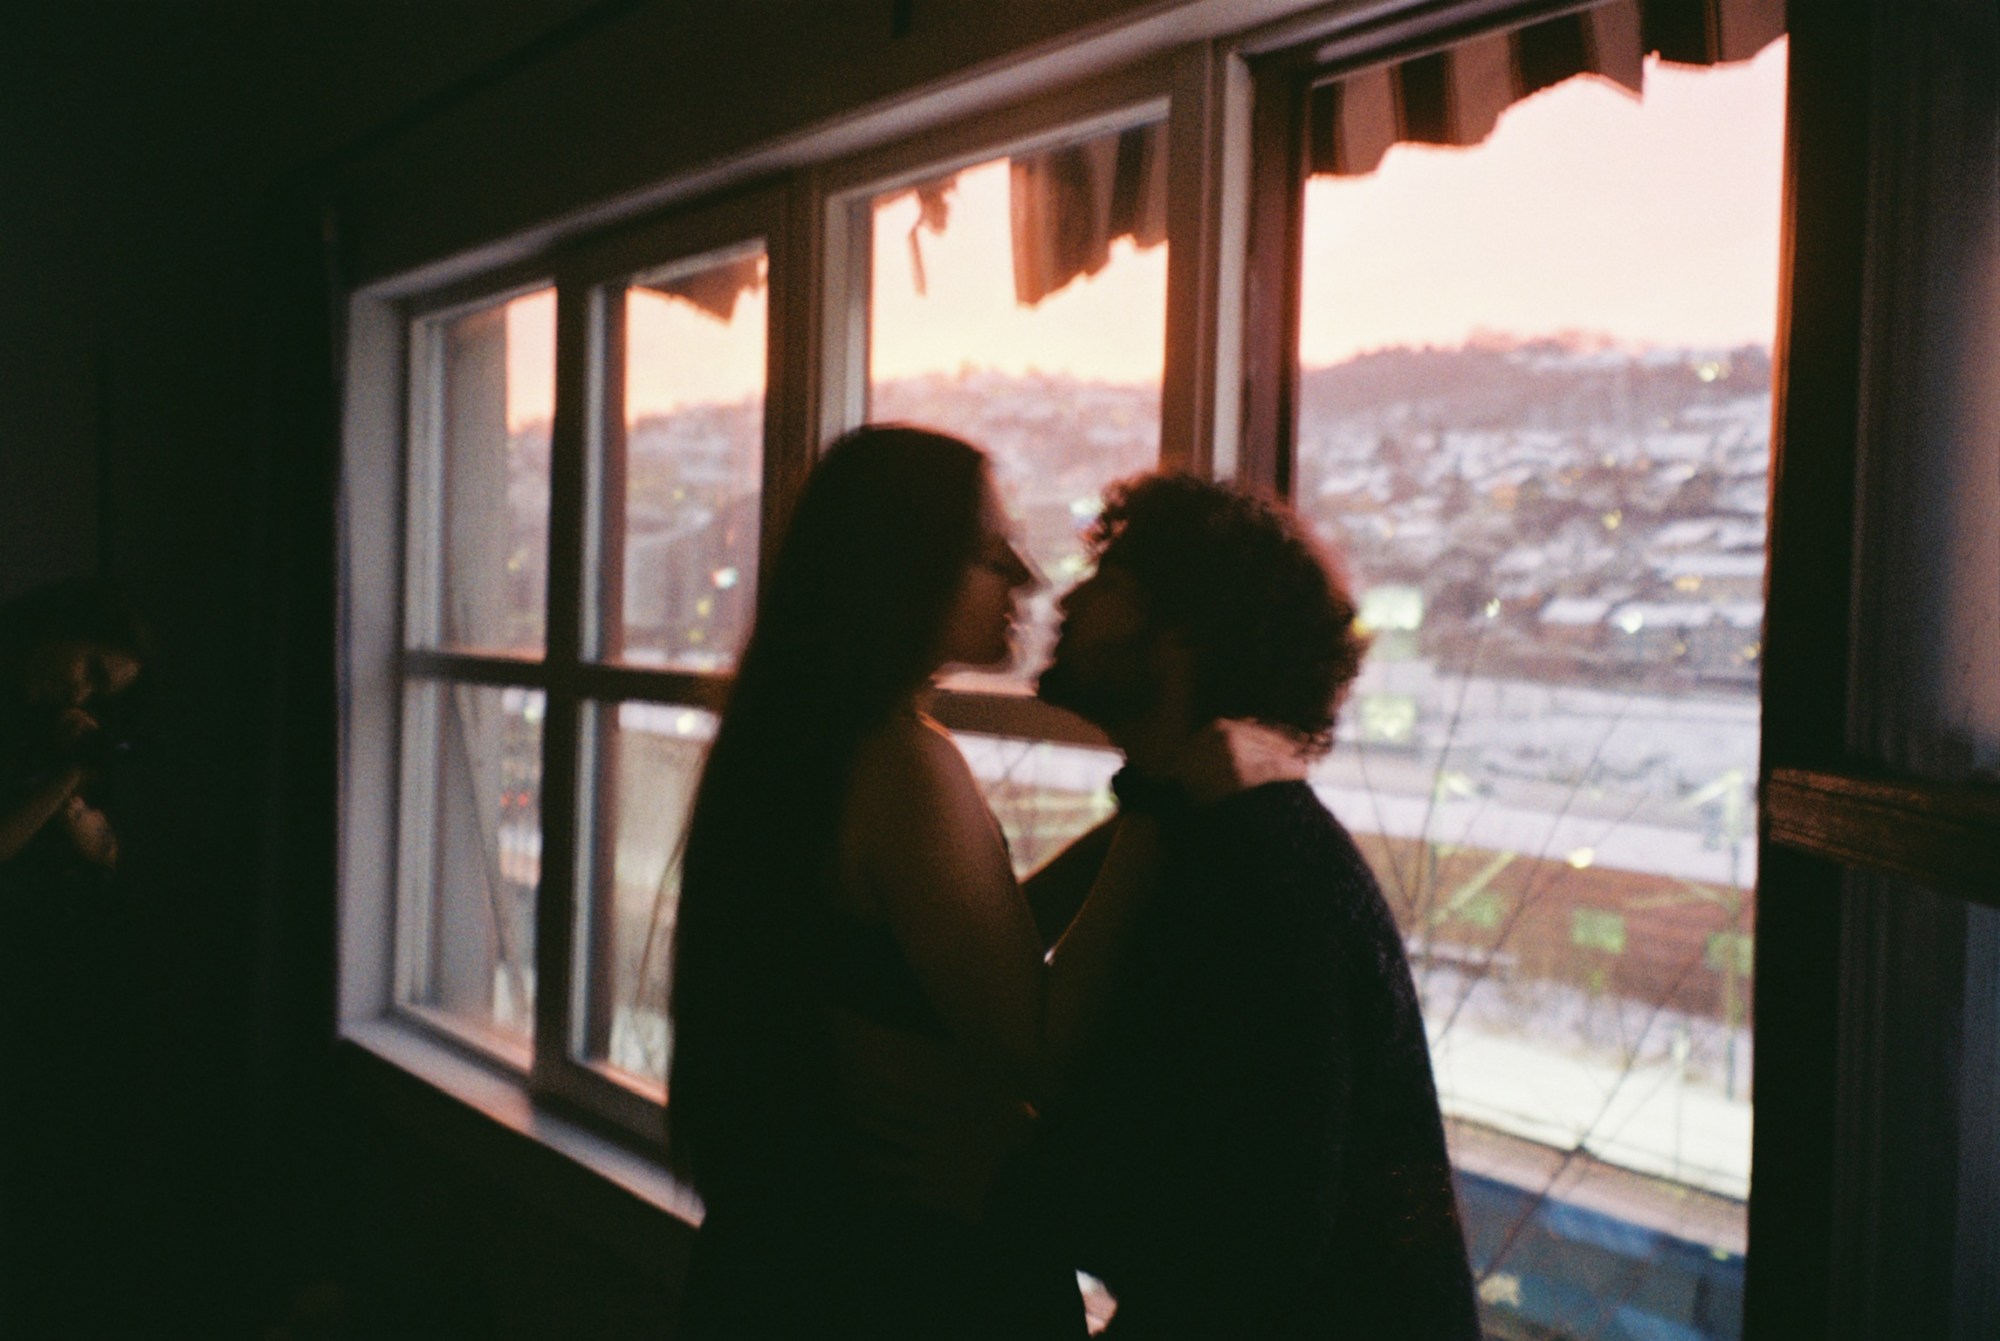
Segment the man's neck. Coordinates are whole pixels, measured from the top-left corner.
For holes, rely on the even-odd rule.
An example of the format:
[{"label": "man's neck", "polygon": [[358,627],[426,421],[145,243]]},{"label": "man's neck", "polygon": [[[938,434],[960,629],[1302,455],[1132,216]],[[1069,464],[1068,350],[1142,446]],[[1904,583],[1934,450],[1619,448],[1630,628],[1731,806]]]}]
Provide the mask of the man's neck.
[{"label": "man's neck", "polygon": [[1152,690],[1143,697],[1144,710],[1118,724],[1105,726],[1106,733],[1139,773],[1162,778],[1176,774],[1188,743],[1202,723],[1195,708],[1195,676],[1191,657],[1178,641],[1165,638],[1154,649]]},{"label": "man's neck", "polygon": [[1103,727],[1112,744],[1125,756],[1127,763],[1140,773],[1155,777],[1167,777],[1177,770],[1187,745],[1195,732],[1197,724],[1188,710],[1178,703],[1163,701],[1143,716]]}]

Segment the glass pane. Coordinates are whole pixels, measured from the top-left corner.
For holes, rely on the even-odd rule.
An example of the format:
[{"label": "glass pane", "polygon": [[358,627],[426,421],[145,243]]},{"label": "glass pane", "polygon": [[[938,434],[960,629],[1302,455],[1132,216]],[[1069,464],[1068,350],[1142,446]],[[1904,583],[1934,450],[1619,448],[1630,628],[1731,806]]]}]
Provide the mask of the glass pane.
[{"label": "glass pane", "polygon": [[416,644],[538,655],[544,644],[550,433],[554,394],[555,295],[546,289],[472,312],[417,323],[412,342],[415,401],[411,631]]},{"label": "glass pane", "polygon": [[589,707],[585,723],[594,746],[586,755],[596,802],[585,853],[587,898],[580,906],[577,942],[587,1005],[580,1029],[582,1057],[653,1085],[665,1083],[669,1044],[667,1017],[669,955],[677,905],[680,845],[705,753],[717,722],[709,712],[682,706],[633,702]]},{"label": "glass pane", "polygon": [[427,683],[412,685],[406,695],[402,876],[399,906],[399,1002],[440,1012],[476,1035],[489,1035],[504,1046],[529,1040],[533,1024],[535,912],[541,853],[540,794],[543,696],[536,690]]},{"label": "glass pane", "polygon": [[1114,808],[1108,782],[1121,763],[1115,752],[1004,736],[955,733],[956,740],[1003,828],[1016,874],[1025,878],[1074,840],[1110,816]]},{"label": "glass pane", "polygon": [[1084,570],[1082,534],[1099,509],[1101,489],[1109,482],[1158,462],[1165,309],[1165,134],[1157,123],[1011,159],[1000,159],[874,198],[869,418],[933,426],[962,436],[990,452],[1008,508],[1020,522],[1026,550],[1050,581],[1031,601],[1014,672],[1000,683],[1023,689],[1053,640],[1055,594]]},{"label": "glass pane", "polygon": [[599,460],[607,492],[601,655],[646,664],[706,670],[730,667],[748,630],[755,601],[762,482],[767,322],[766,259],[759,245],[651,271],[620,290],[625,349],[622,418],[606,427]]},{"label": "glass pane", "polygon": [[1751,63],[1702,71],[1648,62],[1643,102],[1594,79],[1575,79],[1512,107],[1488,142],[1470,150],[1400,144],[1369,177],[1310,180],[1306,196],[1296,497],[1306,519],[1346,553],[1374,646],[1315,784],[1367,851],[1402,925],[1423,1000],[1489,1332],[1494,1335],[1738,1337],[1752,1115],[1750,1080],[1760,656],[1785,60],[1782,41]]}]

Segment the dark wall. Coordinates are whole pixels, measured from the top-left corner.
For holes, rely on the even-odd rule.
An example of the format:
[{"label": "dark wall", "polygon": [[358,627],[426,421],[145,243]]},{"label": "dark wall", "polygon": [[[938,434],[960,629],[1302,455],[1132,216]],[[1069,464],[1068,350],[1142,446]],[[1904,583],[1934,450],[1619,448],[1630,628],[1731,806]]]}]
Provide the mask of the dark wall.
[{"label": "dark wall", "polygon": [[325,479],[330,450],[325,312],[312,216],[283,170],[289,119],[259,66],[257,33],[137,4],[16,11],[0,69],[0,409],[10,430],[0,462],[0,591],[100,566],[127,584],[159,632],[160,652],[147,677],[156,736],[111,785],[126,852],[120,881],[109,891],[20,891],[0,913],[5,951],[6,1295],[0,1328],[12,1335],[253,1335],[276,1290],[258,1218],[276,1079],[258,1061],[291,1054],[276,1041],[327,972],[285,939],[326,887],[326,821],[295,825],[285,799],[329,791],[328,669],[289,678],[328,621]]},{"label": "dark wall", "polygon": [[345,276],[439,257],[813,121],[1143,6],[1133,0],[1014,6],[950,0],[682,4],[661,0],[287,0],[283,4],[72,0],[12,8],[0,61],[0,598],[57,575],[103,568],[128,585],[160,635],[150,679],[154,738],[117,783],[126,856],[117,888],[78,898],[8,901],[0,917],[0,1336],[259,1336],[291,1317],[296,1335],[658,1335],[666,1328],[662,1275],[605,1253],[573,1219],[382,1114],[377,1091],[338,1066],[333,1034],[335,320]]}]

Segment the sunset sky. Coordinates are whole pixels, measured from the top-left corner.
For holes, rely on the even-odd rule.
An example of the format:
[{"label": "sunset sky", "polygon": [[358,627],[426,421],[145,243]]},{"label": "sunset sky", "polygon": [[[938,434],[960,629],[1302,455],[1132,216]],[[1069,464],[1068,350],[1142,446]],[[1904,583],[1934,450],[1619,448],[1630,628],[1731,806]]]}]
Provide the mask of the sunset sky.
[{"label": "sunset sky", "polygon": [[[1533,336],[1585,330],[1636,345],[1718,346],[1769,342],[1775,325],[1785,53],[1782,40],[1748,63],[1709,71],[1648,64],[1644,101],[1602,80],[1579,78],[1515,105],[1485,143],[1470,150],[1397,145],[1377,172],[1358,179],[1315,178],[1308,185],[1301,359],[1308,367],[1340,362],[1363,350],[1397,344],[1459,345],[1478,331]],[[1013,303],[1006,164],[999,162],[960,174],[943,234],[920,233],[927,294],[917,294],[909,238],[916,203],[909,197],[887,201],[876,216],[873,375],[877,380],[970,368],[1053,372],[1116,382],[1157,382],[1163,357],[1165,249],[1117,244],[1111,264],[1027,310]],[[683,404],[741,399],[762,385],[765,306],[762,293],[745,296],[727,325],[683,303],[641,296],[631,308],[628,414],[662,413]],[[553,297],[541,295],[515,302],[509,313],[509,420],[516,424],[549,417],[553,391]]]}]

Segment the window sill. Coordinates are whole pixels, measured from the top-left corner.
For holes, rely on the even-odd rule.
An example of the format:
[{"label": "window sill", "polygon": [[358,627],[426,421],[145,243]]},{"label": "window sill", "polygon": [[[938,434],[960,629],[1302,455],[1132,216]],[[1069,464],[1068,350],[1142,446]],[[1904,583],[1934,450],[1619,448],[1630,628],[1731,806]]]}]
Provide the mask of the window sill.
[{"label": "window sill", "polygon": [[406,1023],[384,1018],[344,1027],[341,1067],[357,1103],[571,1227],[649,1274],[665,1271],[677,1276],[702,1211],[698,1197],[651,1159],[534,1102],[519,1081],[470,1059]]}]

